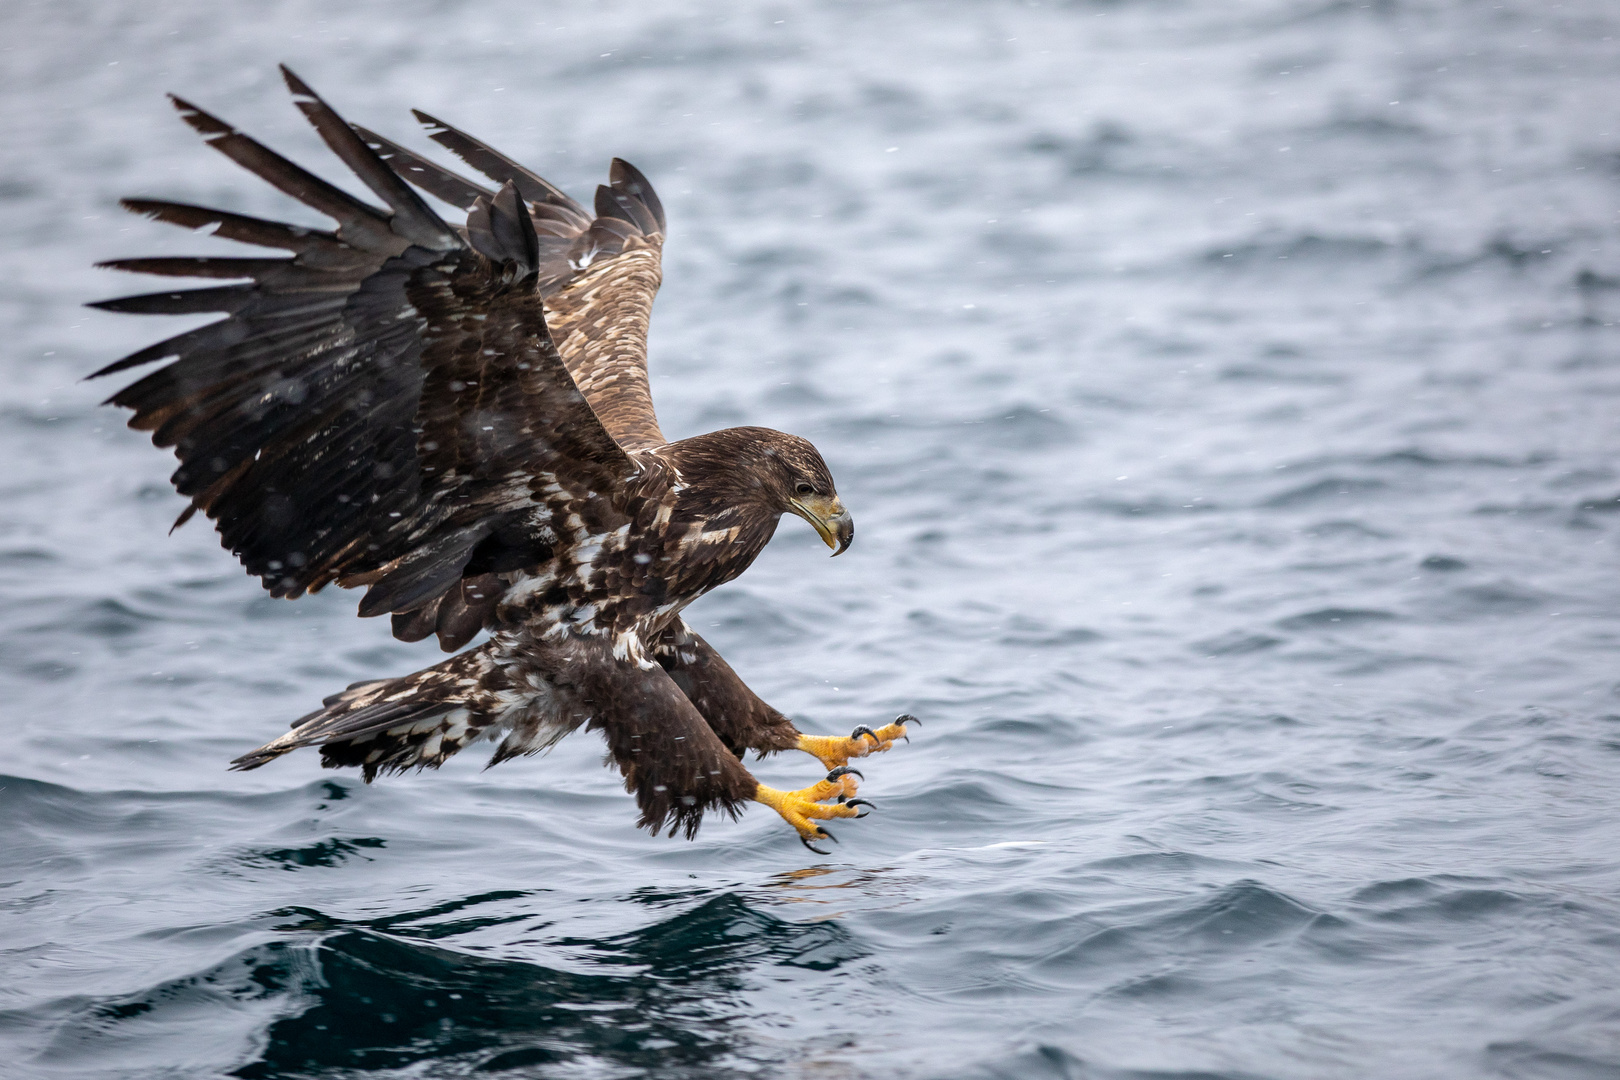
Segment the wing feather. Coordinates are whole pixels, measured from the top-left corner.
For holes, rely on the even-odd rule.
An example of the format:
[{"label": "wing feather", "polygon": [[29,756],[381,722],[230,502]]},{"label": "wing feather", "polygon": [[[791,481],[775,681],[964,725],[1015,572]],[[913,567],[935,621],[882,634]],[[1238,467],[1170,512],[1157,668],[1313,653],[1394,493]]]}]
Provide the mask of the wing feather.
[{"label": "wing feather", "polygon": [[572,217],[581,228],[588,227],[591,218],[581,205],[540,176],[471,136],[419,110],[413,110],[413,115],[430,130],[430,138],[451,151],[472,167],[499,183],[512,182],[524,199],[534,203],[550,205],[558,212]]},{"label": "wing feather", "polygon": [[277,271],[296,265],[295,260],[282,258],[162,257],[109,260],[97,263],[95,267],[159,276],[226,279],[252,279],[262,283],[272,279]]},{"label": "wing feather", "polygon": [[546,254],[514,188],[473,198],[489,223],[489,242],[477,250],[437,217],[370,144],[289,71],[285,75],[298,105],[333,151],[389,206],[387,212],[363,203],[188,103],[176,100],[183,116],[213,147],[338,224],[331,233],[176,203],[129,199],[136,212],[231,239],[293,252],[289,259],[118,259],[111,267],[161,275],[244,279],[246,283],[126,297],[96,305],[108,310],[164,314],[217,311],[228,317],[138,351],[97,371],[97,377],[161,360],[172,361],[118,391],[110,402],[134,410],[130,425],[173,448],[181,463],[171,479],[191,503],[181,520],[200,510],[216,522],[224,542],[275,596],[296,596],[331,583],[370,585],[363,614],[444,608],[463,644],[469,619],[483,619],[493,606],[489,588],[446,605],[438,599],[462,587],[462,573],[488,575],[485,541],[497,537],[503,557],[539,561],[625,519],[615,504],[635,467],[602,424],[570,375],[549,333],[536,271]]},{"label": "wing feather", "polygon": [[162,314],[229,313],[238,311],[252,302],[257,294],[256,286],[231,286],[136,295],[96,302],[86,305],[94,308],[107,311],[138,314]]},{"label": "wing feather", "polygon": [[204,136],[209,145],[287,194],[337,221],[339,239],[364,251],[392,255],[401,253],[411,242],[392,231],[387,215],[295,164],[185,100],[171,94],[171,100],[186,122]]},{"label": "wing feather", "polygon": [[[266,247],[278,248],[298,252],[294,260],[299,266],[334,271],[353,270],[370,266],[373,260],[371,256],[345,243],[333,233],[186,204],[146,199],[124,199],[119,202],[127,210],[154,219],[196,230],[207,230],[224,239]],[[112,268],[124,268],[116,263]]]},{"label": "wing feather", "polygon": [[332,151],[393,211],[390,223],[393,233],[431,250],[452,250],[463,246],[454,231],[434,213],[414,190],[368,146],[356,131],[286,66],[282,64],[281,71],[296,104]]},{"label": "wing feather", "polygon": [[[601,421],[624,449],[640,449],[665,444],[650,394],[646,349],[651,307],[661,280],[661,251],[666,222],[662,205],[647,178],[630,163],[614,158],[608,184],[596,189],[594,216],[543,179],[482,142],[440,120],[417,111],[417,118],[430,128],[430,136],[473,167],[524,198],[536,240],[532,251],[550,326],[565,364]],[[490,217],[503,196],[455,189],[466,182],[371,132],[361,131],[366,142],[386,149],[391,163],[411,182],[454,203],[460,197],[472,207],[467,228],[472,245],[482,252],[517,250],[517,239],[500,237]]]},{"label": "wing feather", "polygon": [[493,197],[495,192],[456,174],[366,128],[356,125],[355,129],[371,149],[401,176],[430,194],[464,210],[470,209],[480,196]]}]

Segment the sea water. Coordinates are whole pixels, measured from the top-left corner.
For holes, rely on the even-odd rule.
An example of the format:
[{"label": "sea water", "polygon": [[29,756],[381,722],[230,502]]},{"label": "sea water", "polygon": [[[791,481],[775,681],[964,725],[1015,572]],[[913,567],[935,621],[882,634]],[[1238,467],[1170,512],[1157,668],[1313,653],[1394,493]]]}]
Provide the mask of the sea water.
[{"label": "sea water", "polygon": [[[7,1077],[1339,1078],[1620,1076],[1620,234],[1620,7],[1602,1],[1320,0],[849,3],[63,3],[6,5],[0,96],[0,673],[0,1073]],[[321,224],[202,144],[161,97],[178,91],[334,179],[344,175],[286,99],[283,60],[353,120],[427,150],[409,106],[467,128],[585,199],[618,154],[656,184],[671,224],[651,343],[654,398],[672,436],[755,423],[810,436],[823,451],[860,528],[839,560],[794,518],[746,576],[686,612],[760,695],[818,734],[916,713],[913,742],[859,764],[876,811],[816,857],[767,809],[706,823],[695,842],[647,837],[595,734],[484,773],[477,749],[434,772],[365,784],[303,752],[247,775],[224,767],[342,686],[435,663],[433,643],[400,644],[337,589],[292,603],[270,599],[197,519],[172,535],[171,459],[98,402],[119,385],[81,377],[187,323],[86,312],[83,302],[166,285],[90,269],[95,260],[232,247],[120,212],[118,196],[165,197]],[[775,787],[812,783],[817,764],[799,753],[756,766]]]}]

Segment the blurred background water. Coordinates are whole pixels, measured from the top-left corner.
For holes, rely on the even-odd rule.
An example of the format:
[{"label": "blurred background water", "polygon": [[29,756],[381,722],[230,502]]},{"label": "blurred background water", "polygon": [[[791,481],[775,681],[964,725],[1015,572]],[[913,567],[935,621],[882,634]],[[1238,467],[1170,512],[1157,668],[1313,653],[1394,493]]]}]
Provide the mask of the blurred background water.
[{"label": "blurred background water", "polygon": [[[1239,0],[1232,2],[375,3],[13,2],[0,9],[0,336],[0,663],[5,685],[0,794],[0,1072],[9,1077],[1509,1077],[1620,1076],[1620,578],[1620,339],[1620,9],[1605,0]],[[89,268],[98,259],[229,247],[121,213],[119,195],[161,196],[318,223],[196,141],[160,96],[179,91],[330,176],[342,175],[285,99],[274,63],[286,60],[352,119],[424,148],[406,108],[443,115],[583,195],[621,154],[657,184],[672,225],[652,339],[655,396],[671,434],[758,422],[814,438],[861,525],[856,547],[836,562],[794,521],[746,576],[688,613],[762,696],[820,732],[917,712],[927,724],[912,744],[864,765],[874,813],[822,860],[763,809],[684,842],[646,837],[592,735],[486,773],[471,753],[436,773],[364,785],[303,753],[246,776],[223,767],[347,682],[424,667],[437,654],[353,617],[353,594],[272,602],[197,522],[172,535],[171,461],[96,402],[114,389],[80,377],[173,328],[78,306],[143,284]],[[760,767],[766,783],[799,787],[817,771],[799,754]]]}]

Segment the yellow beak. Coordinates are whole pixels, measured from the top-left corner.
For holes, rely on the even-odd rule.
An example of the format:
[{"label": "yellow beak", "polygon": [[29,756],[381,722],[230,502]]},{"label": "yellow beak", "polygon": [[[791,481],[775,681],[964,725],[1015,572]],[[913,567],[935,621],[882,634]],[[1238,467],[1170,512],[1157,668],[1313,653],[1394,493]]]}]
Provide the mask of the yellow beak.
[{"label": "yellow beak", "polygon": [[833,556],[840,554],[849,547],[853,537],[853,519],[837,498],[817,495],[790,499],[790,504],[796,513],[810,523],[828,546],[834,549]]}]

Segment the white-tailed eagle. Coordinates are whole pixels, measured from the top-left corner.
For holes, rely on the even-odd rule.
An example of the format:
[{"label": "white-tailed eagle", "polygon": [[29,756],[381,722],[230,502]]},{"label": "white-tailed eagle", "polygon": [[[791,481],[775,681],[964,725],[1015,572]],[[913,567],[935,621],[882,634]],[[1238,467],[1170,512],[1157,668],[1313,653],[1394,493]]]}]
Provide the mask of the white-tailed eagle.
[{"label": "white-tailed eagle", "polygon": [[[216,525],[226,545],[274,596],[293,598],[326,586],[365,587],[361,616],[391,615],[394,635],[410,642],[433,635],[452,653],[486,630],[487,641],[420,672],[353,685],[232,766],[251,770],[301,746],[319,746],[326,767],[358,766],[365,776],[437,765],[473,741],[496,742],[492,763],[541,751],[580,726],[601,730],[648,829],[692,836],[710,809],[735,816],[749,800],[772,806],[812,845],[827,818],[861,816],[850,759],[891,747],[911,717],[844,737],[809,737],[755,695],[680,615],[689,602],[744,572],[770,539],[783,513],[802,516],[838,554],[850,545],[854,529],[820,453],[807,440],[762,428],[740,427],[670,442],[661,434],[649,393],[645,346],[666,223],[660,202],[643,174],[617,158],[591,210],[482,142],[419,112],[433,139],[497,185],[475,183],[340,117],[300,80],[282,69],[297,104],[330,149],[387,207],[375,207],[320,179],[200,109],[174,98],[181,115],[215,149],[337,224],[327,232],[167,201],[125,199],[130,211],[290,255],[246,258],[135,258],[102,264],[120,270],[233,283],[101,301],[102,310],[158,314],[223,313],[227,317],[140,350],[96,372],[98,377],[168,360],[109,399],[180,459],[173,485]],[[831,772],[798,792],[759,785],[739,759],[791,749],[810,752]],[[467,211],[464,227],[445,223],[411,186]]]}]

